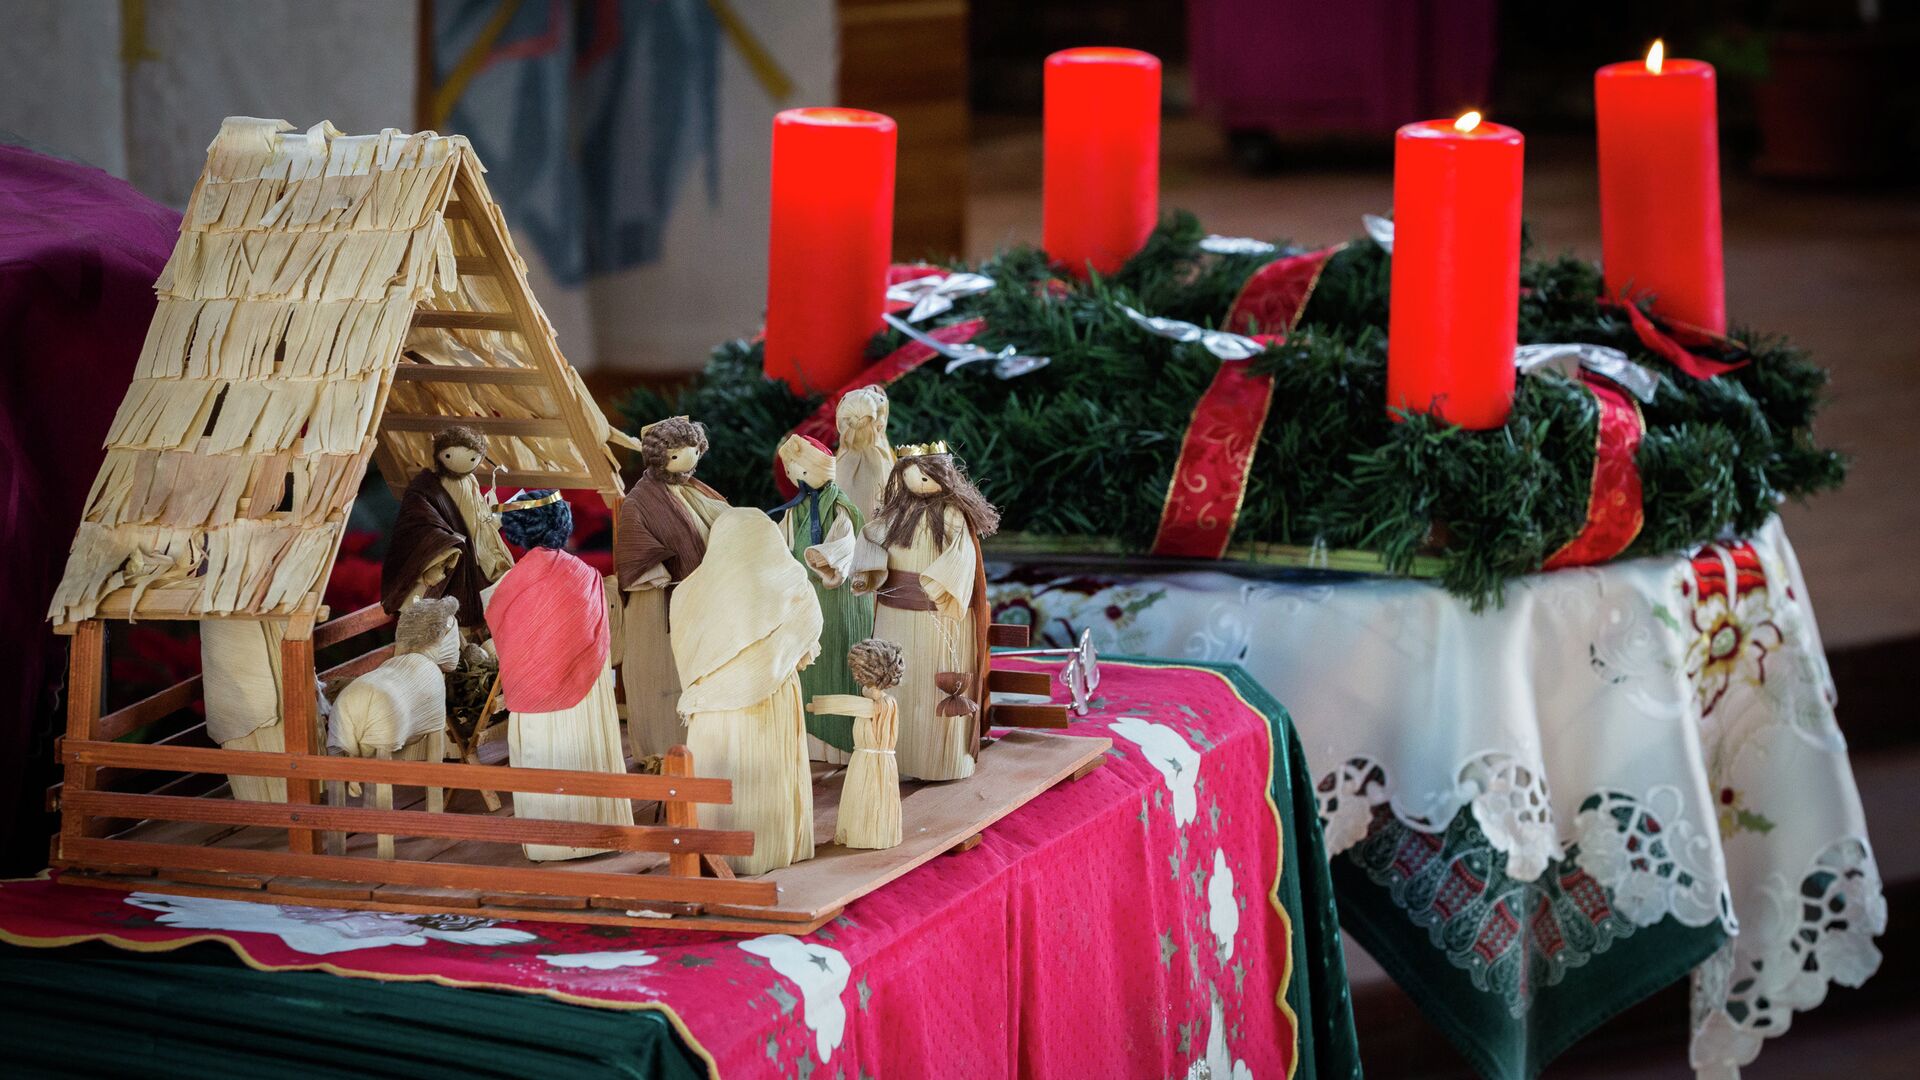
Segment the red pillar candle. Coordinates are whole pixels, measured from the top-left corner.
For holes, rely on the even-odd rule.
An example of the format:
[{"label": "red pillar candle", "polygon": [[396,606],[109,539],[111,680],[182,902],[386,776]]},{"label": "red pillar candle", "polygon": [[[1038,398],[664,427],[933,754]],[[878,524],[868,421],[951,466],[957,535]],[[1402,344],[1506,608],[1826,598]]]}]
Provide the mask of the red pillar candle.
[{"label": "red pillar candle", "polygon": [[1431,413],[1459,426],[1478,429],[1500,427],[1508,418],[1515,382],[1514,353],[1517,329],[1524,138],[1517,129],[1481,122],[1477,112],[1454,120],[1434,120],[1400,127],[1396,139],[1387,391],[1390,408]]},{"label": "red pillar candle", "polygon": [[1659,314],[1720,334],[1726,330],[1715,72],[1711,65],[1697,60],[1664,59],[1658,41],[1646,60],[1611,64],[1596,71],[1595,82],[1603,268],[1607,288],[1614,296],[1652,294]]},{"label": "red pillar candle", "polygon": [[1131,49],[1098,47],[1063,50],[1048,57],[1044,72],[1044,140],[1043,247],[1052,258],[1083,278],[1091,271],[1112,274],[1142,246],[1157,222],[1161,76],[1161,62],[1151,54]]},{"label": "red pillar candle", "polygon": [[880,328],[892,242],[897,128],[893,119],[875,112],[841,108],[803,108],[776,114],[772,134],[769,264],[764,356],[765,374],[784,380],[797,391],[832,392],[862,370],[867,342]]}]

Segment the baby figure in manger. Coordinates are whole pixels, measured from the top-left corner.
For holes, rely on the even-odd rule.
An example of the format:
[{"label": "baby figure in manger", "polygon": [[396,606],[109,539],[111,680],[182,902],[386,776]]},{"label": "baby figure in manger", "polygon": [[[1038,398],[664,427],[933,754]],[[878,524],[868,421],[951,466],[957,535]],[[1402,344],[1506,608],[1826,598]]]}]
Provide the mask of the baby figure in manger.
[{"label": "baby figure in manger", "polygon": [[403,494],[381,570],[382,607],[397,617],[413,599],[452,596],[459,601],[458,619],[464,628],[484,627],[482,592],[499,580],[513,566],[513,558],[499,532],[499,518],[483,493],[475,473],[487,454],[486,438],[471,427],[452,423],[435,434],[432,444],[433,464],[417,473]]},{"label": "baby figure in manger", "polygon": [[852,731],[855,745],[842,790],[836,822],[835,843],[845,847],[880,849],[898,845],[902,839],[900,782],[895,750],[898,733],[898,703],[887,691],[901,681],[906,665],[898,644],[870,638],[853,646],[848,655],[849,668],[860,687],[860,695],[826,695],[809,700],[806,711],[813,714],[838,714],[853,718]]},{"label": "baby figure in manger", "polygon": [[997,530],[999,517],[943,443],[901,446],[878,513],[866,528],[867,538],[887,549],[885,572],[863,570],[856,575],[856,589],[878,591],[874,636],[902,643],[907,659],[900,690],[899,772],[903,777],[926,780],[956,780],[973,774],[980,734],[980,704],[984,699],[984,664],[991,613],[986,601],[980,540]]}]

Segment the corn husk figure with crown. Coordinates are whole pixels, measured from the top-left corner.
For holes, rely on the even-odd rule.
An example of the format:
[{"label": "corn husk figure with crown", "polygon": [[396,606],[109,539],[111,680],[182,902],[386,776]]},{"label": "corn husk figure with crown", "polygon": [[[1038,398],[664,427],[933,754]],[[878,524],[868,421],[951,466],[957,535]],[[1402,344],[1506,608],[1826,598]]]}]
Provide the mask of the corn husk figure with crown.
[{"label": "corn husk figure with crown", "polygon": [[980,540],[996,531],[999,513],[980,493],[943,442],[899,447],[878,513],[865,530],[869,540],[887,549],[885,572],[859,571],[855,588],[877,592],[875,636],[900,643],[907,660],[900,689],[899,773],[905,778],[948,781],[972,775],[979,743],[990,610],[986,602]]},{"label": "corn husk figure with crown", "polygon": [[[861,572],[885,567],[885,550],[862,536],[866,516],[836,484],[836,460],[826,445],[806,435],[793,434],[780,443],[777,453],[780,468],[798,492],[788,503],[771,511],[793,557],[808,568],[822,613],[821,660],[807,668],[800,677],[806,699],[829,695],[855,695],[860,690],[847,661],[850,647],[871,635],[874,618],[874,598],[856,593],[850,579]],[[807,718],[809,757],[843,765],[854,748],[852,720],[840,715],[815,715]]]},{"label": "corn husk figure with crown", "polygon": [[898,703],[888,691],[899,683],[906,669],[900,646],[888,641],[870,638],[853,646],[846,659],[860,690],[860,695],[825,695],[808,701],[809,714],[840,714],[851,718],[855,746],[840,795],[834,842],[848,848],[880,849],[898,845],[902,839],[900,782],[897,763]]}]

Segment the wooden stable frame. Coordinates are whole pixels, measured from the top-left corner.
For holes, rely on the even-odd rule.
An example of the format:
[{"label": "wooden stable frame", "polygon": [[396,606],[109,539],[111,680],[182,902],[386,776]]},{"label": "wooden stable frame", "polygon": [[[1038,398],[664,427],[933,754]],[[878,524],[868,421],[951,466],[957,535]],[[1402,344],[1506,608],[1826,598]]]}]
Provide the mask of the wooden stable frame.
[{"label": "wooden stable frame", "polygon": [[[101,715],[105,627],[99,619],[76,624],[71,650],[67,730],[59,749],[66,776],[51,797],[62,817],[52,863],[71,872],[208,881],[208,874],[258,881],[275,894],[274,880],[288,877],[310,894],[316,882],[353,892],[356,885],[483,893],[506,905],[588,907],[597,902],[670,906],[684,914],[709,904],[748,909],[774,904],[778,890],[772,882],[735,880],[719,857],[752,852],[752,833],[699,828],[697,803],[730,803],[731,781],[694,776],[691,755],[677,747],[659,776],[338,757],[324,754],[314,712],[314,651],[381,628],[392,621],[376,605],[307,631],[291,624],[282,646],[284,753],[183,745],[192,728],[154,745],[113,741],[198,700],[198,676],[110,715]],[[321,803],[317,786],[323,781],[606,797],[658,802],[665,808],[666,826],[621,826],[502,817],[488,814],[371,809]],[[381,859],[321,853],[320,837],[330,833],[385,834],[497,845],[545,844],[667,854],[662,873],[608,873],[557,866],[522,867],[443,860]],[[242,775],[285,778],[286,803],[255,802],[154,791],[113,791],[103,782],[148,773]],[[284,851],[154,839],[112,834],[116,826],[138,823],[187,823],[285,831]],[[368,670],[392,653],[386,645],[328,671],[336,676]]]},{"label": "wooden stable frame", "polygon": [[[204,724],[194,724],[147,744],[115,741],[196,704],[202,683],[197,676],[110,714],[101,715],[106,625],[91,619],[73,626],[67,732],[58,747],[66,779],[48,792],[62,819],[51,862],[73,883],[267,902],[309,897],[333,906],[415,913],[434,911],[626,925],[658,925],[661,918],[704,931],[805,933],[828,922],[851,902],[937,856],[971,850],[990,824],[1058,783],[1079,779],[1101,765],[1110,740],[1020,730],[986,742],[971,780],[902,785],[906,839],[894,849],[856,850],[824,845],[815,858],[750,879],[735,878],[723,857],[752,851],[752,833],[700,828],[697,805],[730,802],[731,782],[695,775],[695,762],[683,746],[669,753],[658,776],[340,757],[324,753],[310,695],[285,695],[285,752],[228,750],[204,745]],[[516,818],[493,812],[386,810],[321,801],[320,784],[336,790],[345,782],[635,799],[658,803],[664,824],[623,826]],[[393,620],[375,605],[317,626],[291,624],[282,648],[284,685],[312,686],[315,654],[386,626]],[[215,789],[227,774],[285,778],[286,803],[237,801]],[[1056,705],[990,704],[992,726],[1063,727],[1066,710]],[[567,863],[527,864],[513,845],[545,844],[606,849],[610,854]],[[990,670],[986,684],[993,692],[1044,693],[1051,677],[1040,671]],[[816,776],[816,835],[831,836],[841,771]],[[319,673],[328,678],[364,673],[392,654],[387,644]],[[394,860],[349,851],[349,835],[365,849],[381,834],[402,837]],[[994,626],[987,635],[996,646],[1025,644],[1025,627]],[[116,789],[143,780],[154,786],[138,791]]]}]

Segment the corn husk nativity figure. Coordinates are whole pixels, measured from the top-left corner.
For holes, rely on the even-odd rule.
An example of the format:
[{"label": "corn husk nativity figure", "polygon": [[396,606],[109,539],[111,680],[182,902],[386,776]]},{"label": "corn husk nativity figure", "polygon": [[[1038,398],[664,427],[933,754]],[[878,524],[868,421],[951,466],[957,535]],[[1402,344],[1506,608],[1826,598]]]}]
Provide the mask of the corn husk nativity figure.
[{"label": "corn husk nativity figure", "polygon": [[625,594],[622,671],[628,707],[628,740],[636,760],[663,755],[685,739],[676,707],[682,689],[671,644],[669,592],[703,565],[713,522],[729,505],[719,493],[695,477],[695,470],[709,445],[705,426],[684,416],[659,421],[641,429],[643,474],[624,498],[620,512],[614,556],[620,589]]},{"label": "corn husk nativity figure", "polygon": [[[562,550],[543,547],[530,552],[504,576],[492,595],[485,616],[498,657],[501,698],[509,712],[509,763],[514,767],[624,773],[626,769],[615,697],[608,598],[602,576],[579,558]],[[632,826],[632,803],[627,799],[518,793],[513,796],[513,815],[521,818]],[[548,845],[524,845],[525,857],[538,862],[599,854],[601,849]]]},{"label": "corn husk nativity figure", "polygon": [[486,440],[476,429],[452,424],[436,433],[432,442],[433,464],[416,475],[404,492],[381,569],[382,608],[397,617],[412,599],[451,596],[459,601],[458,619],[463,627],[476,628],[484,625],[481,593],[511,569],[514,560],[499,532],[499,519],[484,494],[475,473],[487,454]]},{"label": "corn husk nativity figure", "polygon": [[901,644],[907,662],[898,693],[900,712],[897,767],[904,779],[951,780],[972,776],[979,744],[990,611],[979,542],[997,529],[999,517],[942,442],[900,447],[877,514],[864,530],[868,539],[886,548],[885,572],[861,571],[855,588],[878,591],[874,635]]},{"label": "corn husk nativity figure", "polygon": [[836,406],[837,449],[835,453],[836,481],[865,518],[871,518],[877,513],[886,483],[896,459],[887,432],[890,403],[884,389],[877,385],[870,385],[847,392]]},{"label": "corn husk nativity figure", "polygon": [[[778,464],[798,493],[788,503],[772,511],[792,557],[807,567],[821,612],[820,660],[801,673],[801,687],[806,700],[826,695],[855,695],[859,688],[849,667],[848,652],[854,643],[871,636],[874,619],[874,598],[856,593],[851,580],[862,573],[885,568],[885,550],[863,537],[865,515],[836,484],[836,462],[832,451],[811,436],[791,434],[777,447]],[[852,720],[840,715],[817,715],[807,718],[809,757],[843,765],[854,748]]]},{"label": "corn husk nativity figure", "polygon": [[811,699],[806,706],[809,714],[836,714],[851,717],[854,746],[841,793],[836,822],[835,843],[844,847],[877,849],[897,846],[902,840],[900,783],[896,755],[899,704],[887,691],[900,683],[906,665],[898,644],[870,638],[851,647],[847,661],[860,690],[860,695],[827,695]]},{"label": "corn husk nativity figure", "polygon": [[813,805],[800,672],[818,657],[822,613],[807,570],[791,556],[778,528],[763,510],[737,508],[724,510],[713,523],[702,562],[673,591],[670,606],[672,654],[684,685],[677,708],[686,721],[685,741],[700,775],[728,778],[733,783],[733,802],[703,810],[703,825],[710,828],[749,830],[756,837],[753,855],[728,857],[736,874],[758,874],[813,857]]}]

